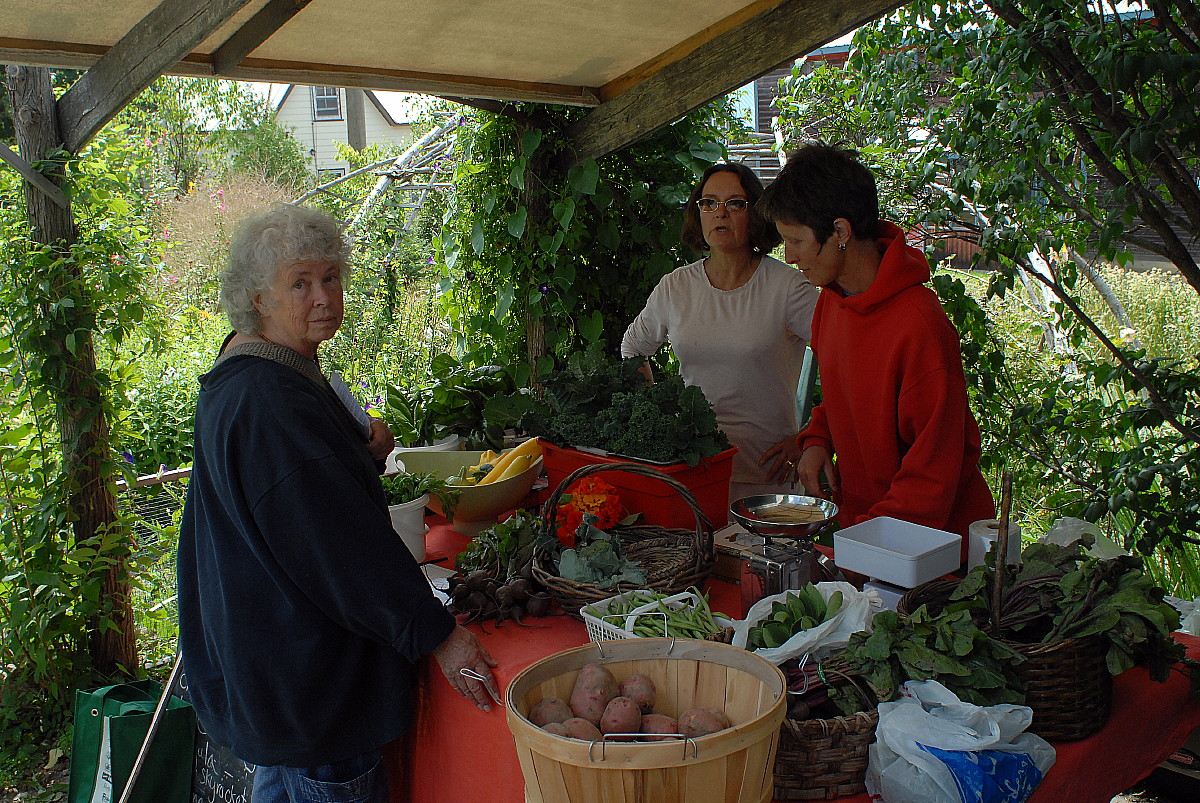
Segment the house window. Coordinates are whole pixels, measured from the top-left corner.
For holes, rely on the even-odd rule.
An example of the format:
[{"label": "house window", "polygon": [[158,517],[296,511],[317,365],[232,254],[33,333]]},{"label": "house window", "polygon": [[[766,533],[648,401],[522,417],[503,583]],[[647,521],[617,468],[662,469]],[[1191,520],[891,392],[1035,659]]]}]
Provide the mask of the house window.
[{"label": "house window", "polygon": [[336,87],[322,86],[312,87],[313,107],[313,120],[342,120],[342,111],[340,90]]}]

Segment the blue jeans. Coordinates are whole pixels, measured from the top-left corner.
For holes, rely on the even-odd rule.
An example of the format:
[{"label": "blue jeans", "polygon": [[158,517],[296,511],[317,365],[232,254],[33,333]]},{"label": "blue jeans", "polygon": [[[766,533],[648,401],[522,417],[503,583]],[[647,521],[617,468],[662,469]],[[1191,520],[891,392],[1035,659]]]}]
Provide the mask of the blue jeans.
[{"label": "blue jeans", "polygon": [[300,768],[278,766],[256,767],[253,777],[252,803],[389,803],[389,790],[386,771],[379,751],[371,751],[355,757],[324,766]]}]

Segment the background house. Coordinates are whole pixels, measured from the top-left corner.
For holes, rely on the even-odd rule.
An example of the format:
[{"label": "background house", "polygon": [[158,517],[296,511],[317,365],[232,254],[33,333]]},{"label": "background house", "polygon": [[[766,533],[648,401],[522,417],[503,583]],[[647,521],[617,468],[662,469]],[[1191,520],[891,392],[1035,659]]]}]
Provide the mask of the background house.
[{"label": "background house", "polygon": [[291,131],[309,157],[313,172],[323,172],[332,176],[343,175],[349,167],[347,162],[337,159],[337,144],[346,144],[359,150],[369,145],[389,143],[404,146],[412,142],[412,123],[418,111],[410,94],[323,86],[285,85],[275,107],[276,120],[286,129]]}]

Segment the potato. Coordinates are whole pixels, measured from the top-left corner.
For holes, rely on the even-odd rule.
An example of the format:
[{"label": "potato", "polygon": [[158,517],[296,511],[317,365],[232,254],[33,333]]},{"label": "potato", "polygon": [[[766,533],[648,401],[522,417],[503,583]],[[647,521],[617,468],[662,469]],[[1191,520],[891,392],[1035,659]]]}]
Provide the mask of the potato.
[{"label": "potato", "polygon": [[571,734],[568,730],[562,723],[554,722],[550,722],[543,726],[542,729],[553,734],[569,738]]},{"label": "potato", "polygon": [[698,706],[684,712],[678,719],[679,732],[689,737],[696,737],[711,734],[730,727],[732,723],[724,712],[716,708],[705,706]]},{"label": "potato", "polygon": [[[646,734],[676,734],[680,732],[677,721],[673,718],[664,714],[651,713],[642,715],[640,731]],[[673,737],[648,735],[640,737],[642,741],[664,741]]]},{"label": "potato", "polygon": [[608,702],[618,695],[618,684],[614,676],[606,667],[596,664],[587,664],[580,671],[570,698],[570,708],[574,715],[587,720],[598,727]]},{"label": "potato", "polygon": [[624,733],[636,733],[640,731],[642,715],[638,703],[629,697],[617,696],[610,701],[604,711],[599,726],[601,732],[605,734]]},{"label": "potato", "polygon": [[601,739],[602,735],[599,729],[592,723],[585,719],[577,717],[573,717],[562,723],[569,733],[572,738],[588,741],[596,741]]},{"label": "potato", "polygon": [[529,710],[528,719],[535,725],[542,727],[550,723],[562,723],[573,716],[571,709],[565,701],[555,696],[547,696],[537,703]]},{"label": "potato", "polygon": [[626,696],[637,702],[643,715],[652,713],[656,703],[656,689],[652,679],[643,674],[632,674],[621,681],[619,689],[620,696]]}]

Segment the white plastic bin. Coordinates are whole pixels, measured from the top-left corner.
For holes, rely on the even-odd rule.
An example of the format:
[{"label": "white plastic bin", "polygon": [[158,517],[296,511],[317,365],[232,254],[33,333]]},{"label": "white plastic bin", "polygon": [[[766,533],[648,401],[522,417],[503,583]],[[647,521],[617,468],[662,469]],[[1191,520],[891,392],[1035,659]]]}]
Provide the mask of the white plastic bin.
[{"label": "white plastic bin", "polygon": [[834,533],[835,563],[839,568],[863,574],[903,588],[912,588],[958,569],[960,565],[961,535],[888,517],[878,517]]}]

